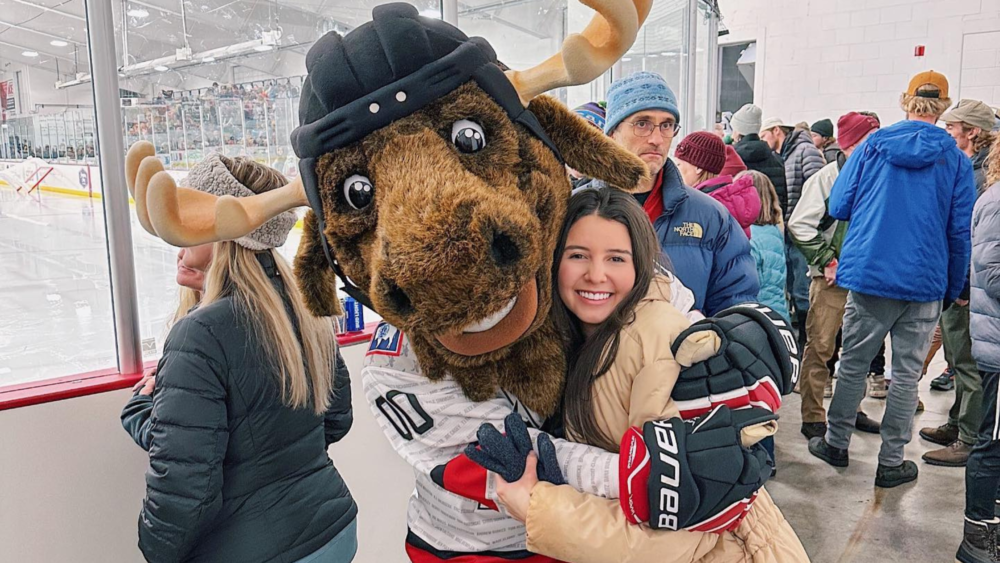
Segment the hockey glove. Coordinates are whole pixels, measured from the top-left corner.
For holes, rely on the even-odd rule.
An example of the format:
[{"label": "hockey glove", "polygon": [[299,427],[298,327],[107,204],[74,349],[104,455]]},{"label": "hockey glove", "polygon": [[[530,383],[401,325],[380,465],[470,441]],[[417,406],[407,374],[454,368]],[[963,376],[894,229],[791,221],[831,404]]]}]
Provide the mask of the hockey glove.
[{"label": "hockey glove", "polygon": [[624,436],[620,450],[620,502],[628,520],[635,524],[647,521],[652,528],[722,533],[736,529],[749,511],[758,492],[772,472],[772,462],[762,446],[743,447],[741,436],[742,431],[773,422],[777,416],[764,409],[748,409],[733,411],[721,404],[704,417],[688,421],[675,418],[665,421],[647,422],[641,430],[633,426]]},{"label": "hockey glove", "polygon": [[693,365],[683,365],[672,395],[684,420],[706,414],[721,403],[735,409],[753,406],[776,412],[781,404],[781,396],[790,393],[798,379],[799,367],[799,352],[796,340],[787,322],[770,308],[759,304],[747,304],[729,308],[715,316],[695,323],[677,337],[672,346],[673,353],[682,361],[684,354],[678,355],[685,341],[703,331],[714,331],[721,341],[717,354]]}]

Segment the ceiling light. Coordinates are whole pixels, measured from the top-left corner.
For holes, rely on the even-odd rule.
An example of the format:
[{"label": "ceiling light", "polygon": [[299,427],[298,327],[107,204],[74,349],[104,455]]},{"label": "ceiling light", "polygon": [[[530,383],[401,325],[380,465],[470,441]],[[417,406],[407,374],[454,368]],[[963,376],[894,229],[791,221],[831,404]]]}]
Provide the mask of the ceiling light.
[{"label": "ceiling light", "polygon": [[215,57],[211,56],[201,59],[203,63],[208,63],[215,62]]},{"label": "ceiling light", "polygon": [[142,8],[131,8],[126,12],[128,16],[139,18],[143,18],[148,17],[149,14],[148,11]]},{"label": "ceiling light", "polygon": [[269,51],[273,49],[273,45],[259,45],[254,47],[254,50],[260,52],[264,52]]},{"label": "ceiling light", "polygon": [[163,65],[159,65],[155,67],[154,66],[154,70],[161,72],[169,71],[169,67]]},{"label": "ceiling light", "polygon": [[68,46],[68,42],[61,40],[52,40],[51,42],[50,40],[50,45],[57,47],[64,47]]},{"label": "ceiling light", "polygon": [[25,57],[36,57],[40,54],[34,51],[27,50],[20,53]]}]

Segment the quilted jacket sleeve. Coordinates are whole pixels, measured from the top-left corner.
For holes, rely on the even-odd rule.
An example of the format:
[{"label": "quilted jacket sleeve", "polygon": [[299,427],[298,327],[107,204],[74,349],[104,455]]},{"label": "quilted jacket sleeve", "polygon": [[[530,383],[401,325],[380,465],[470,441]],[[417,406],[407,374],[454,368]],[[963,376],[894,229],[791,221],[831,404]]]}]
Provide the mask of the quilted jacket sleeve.
[{"label": "quilted jacket sleeve", "polygon": [[990,298],[1000,301],[1000,242],[989,242],[986,235],[978,233],[997,233],[1000,238],[1000,205],[995,201],[989,201],[982,209],[977,212],[978,221],[974,228],[978,236],[988,240],[983,242],[974,266],[977,272],[979,284]]},{"label": "quilted jacket sleeve", "polygon": [[614,561],[620,563],[636,563],[654,561],[658,563],[685,563],[702,560],[721,538],[717,534],[682,531],[654,530],[646,526],[631,525],[626,519],[619,502],[581,493],[567,485],[557,486],[541,481],[531,491],[527,521],[527,550],[569,563],[603,563]]},{"label": "quilted jacket sleeve", "polygon": [[139,520],[139,546],[147,561],[154,563],[180,562],[185,559],[203,534],[211,531],[211,524],[221,509],[223,464],[229,437],[224,379],[227,374],[225,351],[210,328],[191,315],[176,324],[167,340],[157,373],[157,391],[154,395],[151,419],[150,465],[146,475],[147,490]]},{"label": "quilted jacket sleeve", "polygon": [[120,417],[124,428],[132,438],[135,443],[145,451],[149,451],[151,439],[151,431],[150,416],[152,411],[153,399],[151,395],[144,395],[136,393],[128,402],[124,408]]},{"label": "quilted jacket sleeve", "polygon": [[353,416],[350,373],[338,348],[336,355],[334,382],[331,392],[331,398],[330,405],[324,418],[325,436],[327,446],[340,440],[346,436],[353,423]]},{"label": "quilted jacket sleeve", "polygon": [[733,217],[726,213],[726,220],[714,244],[715,254],[708,282],[704,308],[704,312],[708,317],[728,307],[756,300],[759,292],[759,283],[754,260],[751,254],[749,241],[739,225]]}]

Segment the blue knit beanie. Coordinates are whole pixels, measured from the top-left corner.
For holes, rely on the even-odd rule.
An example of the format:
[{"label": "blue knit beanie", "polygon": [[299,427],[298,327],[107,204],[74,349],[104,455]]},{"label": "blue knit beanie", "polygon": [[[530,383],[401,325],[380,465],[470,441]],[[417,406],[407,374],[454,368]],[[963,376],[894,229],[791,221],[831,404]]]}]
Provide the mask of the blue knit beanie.
[{"label": "blue knit beanie", "polygon": [[627,117],[644,110],[659,110],[666,111],[674,115],[675,119],[679,122],[680,116],[675,95],[669,87],[663,77],[656,73],[642,71],[633,74],[613,83],[607,94],[607,112],[604,132],[608,134]]}]

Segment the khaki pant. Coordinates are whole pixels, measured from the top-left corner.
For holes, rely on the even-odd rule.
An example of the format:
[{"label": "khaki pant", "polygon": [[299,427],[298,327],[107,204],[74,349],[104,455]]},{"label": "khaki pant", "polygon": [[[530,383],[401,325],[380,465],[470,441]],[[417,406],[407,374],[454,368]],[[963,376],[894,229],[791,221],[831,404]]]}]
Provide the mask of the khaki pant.
[{"label": "khaki pant", "polygon": [[807,341],[802,360],[800,384],[802,422],[807,423],[826,422],[826,412],[823,405],[823,395],[830,373],[827,363],[835,354],[837,333],[842,326],[848,291],[835,285],[830,287],[823,277],[817,277],[812,280],[809,290],[809,312],[806,324]]},{"label": "khaki pant", "polygon": [[942,312],[940,324],[946,360],[953,369],[955,380],[955,401],[949,413],[949,423],[959,427],[959,439],[969,445],[975,444],[982,418],[983,388],[982,378],[972,354],[969,327],[970,311],[968,305],[962,306],[954,304],[947,311]]}]

